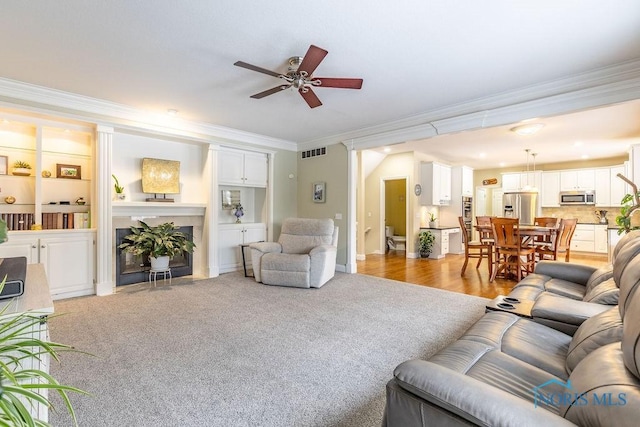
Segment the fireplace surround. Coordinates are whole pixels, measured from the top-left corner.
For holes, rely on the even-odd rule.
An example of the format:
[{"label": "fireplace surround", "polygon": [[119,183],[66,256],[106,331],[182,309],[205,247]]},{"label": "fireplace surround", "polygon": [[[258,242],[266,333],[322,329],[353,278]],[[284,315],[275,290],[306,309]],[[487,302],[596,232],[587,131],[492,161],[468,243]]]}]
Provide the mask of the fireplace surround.
[{"label": "fireplace surround", "polygon": [[[137,256],[126,252],[118,247],[127,235],[131,234],[131,228],[117,228],[115,231],[115,245],[116,249],[115,266],[115,270],[116,286],[121,286],[148,281],[150,266],[150,262],[147,255]],[[193,274],[193,254],[184,251],[181,255],[177,255],[172,258],[169,265],[173,277],[187,276]],[[193,226],[180,226],[179,231],[190,237],[193,242]]]}]

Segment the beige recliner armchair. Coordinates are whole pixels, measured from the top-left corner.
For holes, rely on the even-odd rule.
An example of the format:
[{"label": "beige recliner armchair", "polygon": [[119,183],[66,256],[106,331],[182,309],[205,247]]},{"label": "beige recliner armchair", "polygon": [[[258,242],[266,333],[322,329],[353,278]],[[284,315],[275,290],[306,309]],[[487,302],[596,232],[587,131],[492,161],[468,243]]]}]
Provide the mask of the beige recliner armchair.
[{"label": "beige recliner armchair", "polygon": [[256,281],[264,284],[305,288],[319,288],[334,276],[336,261],[338,230],[332,219],[320,219],[290,218],[284,220],[278,242],[266,242],[254,243],[250,244],[253,270]]}]

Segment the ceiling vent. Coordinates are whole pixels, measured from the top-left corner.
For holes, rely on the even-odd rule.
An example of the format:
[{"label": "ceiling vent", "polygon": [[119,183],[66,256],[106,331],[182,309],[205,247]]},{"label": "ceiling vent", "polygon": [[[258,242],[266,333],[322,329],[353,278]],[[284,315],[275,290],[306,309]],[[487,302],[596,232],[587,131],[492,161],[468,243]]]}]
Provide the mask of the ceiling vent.
[{"label": "ceiling vent", "polygon": [[322,148],[318,148],[304,151],[301,152],[301,158],[304,159],[312,158],[313,157],[322,156],[326,155],[326,147],[320,147]]}]

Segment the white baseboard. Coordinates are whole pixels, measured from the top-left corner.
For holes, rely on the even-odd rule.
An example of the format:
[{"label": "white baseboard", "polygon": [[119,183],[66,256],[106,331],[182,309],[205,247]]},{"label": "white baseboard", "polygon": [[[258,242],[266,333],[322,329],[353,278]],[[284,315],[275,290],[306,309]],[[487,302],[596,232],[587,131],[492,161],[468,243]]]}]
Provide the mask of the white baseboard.
[{"label": "white baseboard", "polygon": [[366,255],[364,254],[357,254],[356,256],[356,260],[358,261],[362,261],[366,260]]},{"label": "white baseboard", "polygon": [[112,295],[114,292],[114,288],[113,283],[109,281],[109,282],[98,283],[96,286],[96,295],[101,296]]}]

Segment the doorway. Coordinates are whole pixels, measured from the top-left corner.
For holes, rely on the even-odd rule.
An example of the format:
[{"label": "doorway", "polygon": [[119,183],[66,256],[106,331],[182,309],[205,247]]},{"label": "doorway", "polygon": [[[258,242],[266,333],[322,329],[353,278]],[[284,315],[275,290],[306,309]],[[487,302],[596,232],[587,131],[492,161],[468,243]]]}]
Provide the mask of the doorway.
[{"label": "doorway", "polygon": [[407,230],[408,220],[407,215],[408,211],[407,186],[408,181],[406,177],[389,177],[382,179],[381,192],[381,207],[380,211],[384,213],[381,223],[381,252],[406,257],[407,241]]}]

